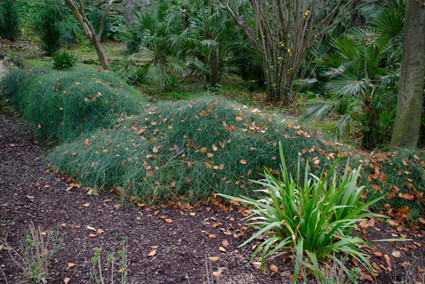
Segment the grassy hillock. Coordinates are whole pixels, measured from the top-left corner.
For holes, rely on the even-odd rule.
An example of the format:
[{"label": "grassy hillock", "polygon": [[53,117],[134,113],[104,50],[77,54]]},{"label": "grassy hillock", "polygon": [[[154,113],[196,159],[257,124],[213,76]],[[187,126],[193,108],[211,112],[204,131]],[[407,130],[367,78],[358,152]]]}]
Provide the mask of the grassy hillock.
[{"label": "grassy hillock", "polygon": [[258,194],[258,187],[251,181],[261,179],[265,167],[277,175],[281,174],[278,147],[280,141],[291,172],[309,163],[311,173],[318,174],[332,164],[339,155],[344,155],[339,168],[344,169],[349,158],[351,168],[363,167],[359,184],[367,187],[365,199],[385,196],[374,208],[399,219],[417,220],[425,214],[424,182],[425,178],[425,152],[417,149],[395,149],[385,152],[376,151],[372,152],[361,151],[336,142],[326,141],[318,131],[272,112],[268,113],[236,104],[220,97],[205,96],[191,100],[172,102],[164,101],[157,104],[148,103],[137,91],[123,83],[112,74],[95,70],[77,69],[72,71],[62,72],[48,70],[16,71],[9,74],[2,82],[3,96],[9,97],[24,117],[35,127],[37,135],[42,139],[62,144],[53,149],[47,160],[65,174],[87,186],[99,189],[118,189],[123,196],[138,202],[152,202],[169,200],[206,198],[213,193],[254,196]]}]

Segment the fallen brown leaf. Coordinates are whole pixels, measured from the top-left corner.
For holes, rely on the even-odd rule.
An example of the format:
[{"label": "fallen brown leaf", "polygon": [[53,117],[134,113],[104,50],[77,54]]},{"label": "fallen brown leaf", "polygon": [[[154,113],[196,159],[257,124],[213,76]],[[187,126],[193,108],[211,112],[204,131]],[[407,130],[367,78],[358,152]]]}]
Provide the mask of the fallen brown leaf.
[{"label": "fallen brown leaf", "polygon": [[390,257],[386,254],[384,256],[385,260],[389,267],[392,267],[393,266],[393,262]]},{"label": "fallen brown leaf", "polygon": [[399,258],[401,256],[401,252],[399,251],[394,250],[392,253],[392,257],[393,256],[397,258]]},{"label": "fallen brown leaf", "polygon": [[209,257],[210,261],[214,262],[218,262],[219,261],[219,257],[210,257],[210,259]]},{"label": "fallen brown leaf", "polygon": [[157,250],[155,250],[151,251],[148,255],[148,257],[152,257],[156,255]]},{"label": "fallen brown leaf", "polygon": [[272,264],[270,266],[270,270],[274,272],[275,273],[277,273],[279,269],[276,265]]}]

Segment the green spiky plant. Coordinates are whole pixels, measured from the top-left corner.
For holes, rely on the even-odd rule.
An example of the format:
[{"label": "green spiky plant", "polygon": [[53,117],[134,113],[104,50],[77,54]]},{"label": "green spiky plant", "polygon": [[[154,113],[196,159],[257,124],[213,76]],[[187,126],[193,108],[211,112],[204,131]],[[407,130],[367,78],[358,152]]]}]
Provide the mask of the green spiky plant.
[{"label": "green spiky plant", "polygon": [[256,199],[245,197],[237,197],[226,195],[221,196],[241,202],[250,207],[251,215],[245,218],[250,222],[248,224],[258,230],[254,235],[244,242],[241,247],[264,235],[265,239],[255,250],[251,260],[261,251],[261,268],[266,258],[283,249],[290,249],[295,255],[295,273],[293,282],[296,283],[299,274],[302,267],[312,271],[319,280],[324,278],[320,265],[327,261],[332,260],[341,266],[349,278],[352,274],[336,255],[340,253],[354,257],[367,269],[372,270],[365,254],[358,249],[357,245],[368,245],[366,241],[351,234],[357,222],[367,218],[385,218],[384,216],[372,213],[366,209],[380,199],[372,200],[366,203],[361,202],[361,196],[365,189],[364,187],[357,188],[357,180],[361,168],[348,172],[348,161],[342,179],[337,173],[338,159],[327,173],[322,172],[319,177],[308,172],[309,167],[308,162],[305,166],[304,178],[301,177],[301,165],[299,161],[295,178],[288,172],[281,144],[280,151],[282,180],[278,179],[266,169],[265,174],[265,179],[255,182],[265,188],[263,197]]}]

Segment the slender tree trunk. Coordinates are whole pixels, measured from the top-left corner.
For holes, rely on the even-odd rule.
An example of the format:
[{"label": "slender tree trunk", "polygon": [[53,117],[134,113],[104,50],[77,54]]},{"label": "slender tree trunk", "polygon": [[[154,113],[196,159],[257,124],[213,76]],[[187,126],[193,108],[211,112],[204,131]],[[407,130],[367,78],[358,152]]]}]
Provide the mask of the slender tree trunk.
[{"label": "slender tree trunk", "polygon": [[126,27],[130,27],[132,23],[133,15],[133,0],[126,0],[125,7],[125,23]]},{"label": "slender tree trunk", "polygon": [[392,138],[392,144],[400,146],[415,147],[417,146],[420,130],[423,107],[423,91],[425,72],[425,2],[421,0],[406,0],[406,8],[403,43],[404,41],[402,64],[399,85],[397,108],[397,113]]},{"label": "slender tree trunk", "polygon": [[217,52],[216,48],[213,48],[211,51],[210,60],[211,78],[211,86],[214,87],[219,83],[218,64]]}]

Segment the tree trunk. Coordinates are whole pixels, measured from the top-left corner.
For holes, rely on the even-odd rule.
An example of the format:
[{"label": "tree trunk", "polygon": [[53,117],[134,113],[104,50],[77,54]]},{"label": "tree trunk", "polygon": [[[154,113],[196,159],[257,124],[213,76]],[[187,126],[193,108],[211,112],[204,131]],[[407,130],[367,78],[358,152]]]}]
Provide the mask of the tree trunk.
[{"label": "tree trunk", "polygon": [[130,27],[132,23],[133,15],[133,0],[126,0],[125,7],[125,23],[126,27]]},{"label": "tree trunk", "polygon": [[425,2],[418,0],[408,0],[406,3],[406,9],[404,29],[403,48],[403,54],[399,86],[397,106],[397,113],[392,138],[392,144],[400,146],[413,147],[417,146],[420,131],[422,110],[423,110],[423,91],[425,71]]},{"label": "tree trunk", "polygon": [[213,48],[211,51],[210,60],[211,78],[211,87],[215,88],[218,83],[219,78],[218,69],[218,63],[217,52],[216,48]]},{"label": "tree trunk", "polygon": [[94,46],[98,56],[98,59],[102,66],[106,69],[110,67],[109,63],[104,53],[101,43],[101,35],[103,31],[105,20],[109,13],[112,4],[115,0],[108,0],[108,5],[104,12],[100,23],[99,30],[97,36],[84,11],[84,1],[80,0],[78,1],[80,5],[80,10],[75,6],[72,0],[65,0],[66,4],[70,7],[73,14],[75,18],[82,26],[85,34]]}]

